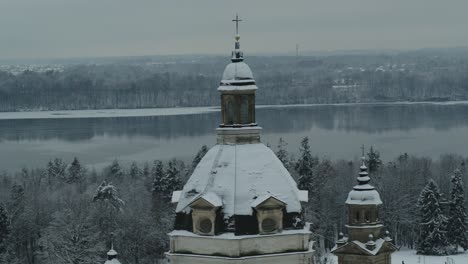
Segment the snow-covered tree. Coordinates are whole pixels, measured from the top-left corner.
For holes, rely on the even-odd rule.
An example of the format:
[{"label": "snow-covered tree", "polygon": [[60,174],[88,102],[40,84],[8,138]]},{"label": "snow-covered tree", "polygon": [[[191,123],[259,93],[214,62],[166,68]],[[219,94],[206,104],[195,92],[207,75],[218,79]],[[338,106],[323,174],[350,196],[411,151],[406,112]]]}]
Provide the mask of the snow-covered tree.
[{"label": "snow-covered tree", "polygon": [[99,258],[103,248],[102,241],[100,241],[96,232],[93,227],[91,222],[83,211],[68,209],[54,213],[54,219],[44,231],[40,240],[41,247],[43,248],[42,258],[45,263],[68,263],[77,264],[94,263]]},{"label": "snow-covered tree", "polygon": [[191,170],[193,171],[198,164],[208,151],[208,147],[205,145],[203,145],[199,151],[197,153],[192,162],[192,165]]},{"label": "snow-covered tree", "polygon": [[108,169],[109,171],[109,177],[112,179],[121,179],[123,175],[123,172],[121,167],[117,159],[115,159],[109,167]]},{"label": "snow-covered tree", "polygon": [[61,180],[65,181],[66,179],[65,173],[66,169],[66,165],[63,161],[62,159],[56,158],[52,161],[52,160],[48,162],[46,172],[47,170],[47,177],[50,184],[53,180]]},{"label": "snow-covered tree", "polygon": [[420,230],[417,245],[417,253],[427,255],[446,255],[450,252],[446,229],[447,225],[447,219],[442,210],[440,203],[441,195],[438,187],[434,181],[430,180],[429,182],[420,194],[418,201]]},{"label": "snow-covered tree", "polygon": [[67,182],[70,183],[79,183],[83,181],[85,177],[85,170],[81,165],[78,159],[75,157],[71,164],[69,165],[67,170],[68,172]]},{"label": "snow-covered tree", "polygon": [[275,153],[278,158],[284,165],[287,169],[289,166],[289,155],[286,149],[287,144],[282,137],[280,137],[278,142],[277,149],[276,153]]},{"label": "snow-covered tree", "polygon": [[448,240],[457,250],[459,245],[461,247],[466,251],[468,249],[467,230],[467,218],[465,204],[464,193],[464,189],[462,179],[462,175],[461,171],[457,169],[451,178],[450,206],[449,210],[448,221]]},{"label": "snow-covered tree", "polygon": [[165,182],[165,174],[163,164],[160,160],[155,160],[151,169],[151,176],[153,180],[152,187],[152,191],[154,195],[163,195],[163,193],[165,193],[167,187]]},{"label": "snow-covered tree", "polygon": [[177,167],[177,162],[174,158],[173,160],[169,161],[165,172],[164,185],[166,186],[164,192],[167,197],[171,197],[174,190],[179,190],[182,186],[182,184],[180,179],[181,175],[181,170]]},{"label": "snow-covered tree", "polygon": [[299,176],[298,183],[298,187],[301,189],[310,191],[313,183],[314,169],[319,163],[318,158],[312,156],[310,148],[308,136],[302,139],[300,146],[300,156],[295,165],[295,169]]},{"label": "snow-covered tree", "polygon": [[372,173],[376,171],[380,168],[382,164],[382,160],[381,160],[379,151],[375,150],[371,145],[369,152],[367,154],[367,161],[369,172]]},{"label": "snow-covered tree", "polygon": [[124,205],[125,204],[123,200],[119,197],[117,189],[112,183],[108,183],[104,180],[99,187],[97,189],[93,197],[93,202],[97,202],[99,201],[104,202],[109,204],[116,209],[121,209]]},{"label": "snow-covered tree", "polygon": [[140,177],[141,173],[140,169],[139,169],[137,164],[136,162],[132,162],[131,166],[130,167],[130,176],[132,179],[136,179]]}]

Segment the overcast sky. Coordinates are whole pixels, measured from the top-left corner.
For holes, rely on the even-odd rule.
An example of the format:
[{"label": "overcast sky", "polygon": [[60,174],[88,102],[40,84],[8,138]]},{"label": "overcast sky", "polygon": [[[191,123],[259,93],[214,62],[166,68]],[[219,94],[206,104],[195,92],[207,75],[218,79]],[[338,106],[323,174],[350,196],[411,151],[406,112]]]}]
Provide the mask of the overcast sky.
[{"label": "overcast sky", "polygon": [[245,53],[276,53],[293,52],[297,42],[302,50],[315,51],[353,49],[412,49],[430,47],[468,46],[468,0],[305,0],[128,0],[0,0],[0,59],[23,58],[51,58],[175,54],[227,54],[231,51],[234,25],[231,21],[237,11],[244,21],[240,23],[241,42]]}]

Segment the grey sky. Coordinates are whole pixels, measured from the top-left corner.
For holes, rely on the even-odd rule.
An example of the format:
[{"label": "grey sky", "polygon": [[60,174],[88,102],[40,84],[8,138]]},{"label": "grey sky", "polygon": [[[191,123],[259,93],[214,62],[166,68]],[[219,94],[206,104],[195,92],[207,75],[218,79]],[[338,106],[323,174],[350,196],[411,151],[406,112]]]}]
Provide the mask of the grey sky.
[{"label": "grey sky", "polygon": [[428,47],[468,46],[468,0],[321,0],[169,0],[165,1],[149,0],[0,0],[0,59],[21,58],[46,58],[141,55],[209,53],[227,54],[231,51],[234,26],[231,20],[237,11],[244,20],[240,26],[242,45],[246,53],[294,52],[296,42],[304,50],[367,49],[410,49]]}]

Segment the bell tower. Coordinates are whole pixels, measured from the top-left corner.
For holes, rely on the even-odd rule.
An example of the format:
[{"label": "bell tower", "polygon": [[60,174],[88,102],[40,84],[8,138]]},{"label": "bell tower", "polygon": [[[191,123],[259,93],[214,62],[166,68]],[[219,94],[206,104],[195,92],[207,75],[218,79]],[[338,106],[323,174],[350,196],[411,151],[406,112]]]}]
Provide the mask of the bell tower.
[{"label": "bell tower", "polygon": [[347,239],[340,233],[339,239],[331,252],[338,256],[338,264],[364,263],[369,264],[391,264],[391,253],[397,250],[390,237],[388,232],[382,234],[383,225],[379,216],[379,212],[382,202],[379,194],[370,183],[370,178],[365,161],[364,146],[362,146],[362,162],[359,174],[357,178],[358,184],[351,190],[345,203],[348,211],[348,222],[346,226],[349,233]]},{"label": "bell tower", "polygon": [[218,143],[260,143],[260,134],[261,128],[257,126],[255,115],[255,94],[257,87],[251,69],[244,61],[243,53],[240,48],[239,24],[242,20],[236,14],[236,18],[232,21],[236,22],[236,32],[234,49],[231,56],[231,63],[226,66],[218,89],[221,97],[221,118],[222,122],[217,130],[218,136]]}]

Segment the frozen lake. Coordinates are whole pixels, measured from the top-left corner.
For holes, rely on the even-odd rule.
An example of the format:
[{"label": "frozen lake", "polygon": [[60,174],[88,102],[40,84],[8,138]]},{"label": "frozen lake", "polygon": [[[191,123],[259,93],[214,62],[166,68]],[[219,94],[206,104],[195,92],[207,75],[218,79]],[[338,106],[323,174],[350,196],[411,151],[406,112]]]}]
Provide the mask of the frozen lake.
[{"label": "frozen lake", "polygon": [[[210,107],[196,108],[122,110],[100,110],[0,113],[0,170],[17,170],[23,166],[31,168],[45,165],[51,158],[60,157],[70,161],[76,155],[82,162],[98,167],[109,164],[115,158],[127,163],[135,160],[139,162],[176,157],[183,159],[191,159],[199,148],[204,144],[211,146],[216,142],[215,129],[219,123],[219,109]],[[333,159],[353,159],[359,155],[361,144],[375,146],[381,153],[383,159],[389,160],[404,152],[424,156],[437,157],[444,153],[455,153],[468,156],[468,102],[450,103],[405,103],[289,106],[262,106],[257,109],[257,121],[263,128],[262,141],[275,147],[280,136],[287,141],[289,151],[296,155],[301,138],[309,135],[313,153]]]}]

